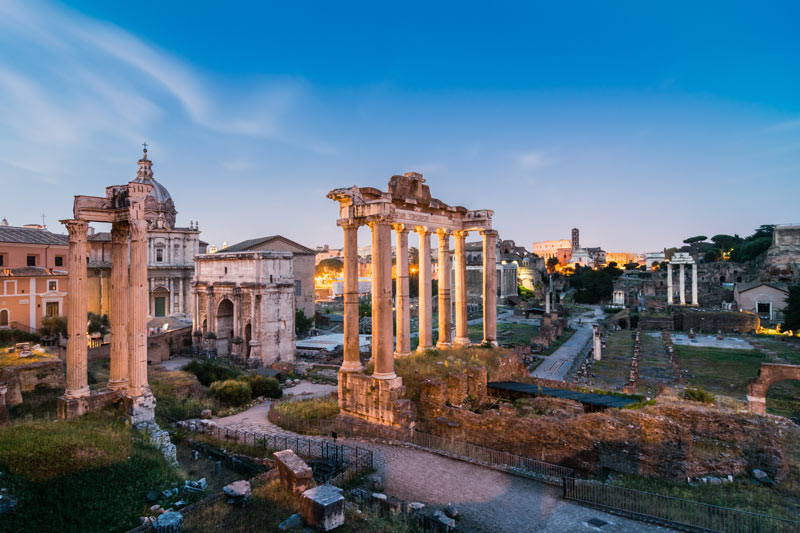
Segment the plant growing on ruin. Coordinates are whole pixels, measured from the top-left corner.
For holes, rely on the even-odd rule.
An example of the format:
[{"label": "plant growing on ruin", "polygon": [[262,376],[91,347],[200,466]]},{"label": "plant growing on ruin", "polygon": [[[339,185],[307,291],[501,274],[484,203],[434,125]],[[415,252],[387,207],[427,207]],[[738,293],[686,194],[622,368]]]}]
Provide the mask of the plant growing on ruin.
[{"label": "plant growing on ruin", "polygon": [[217,381],[213,383],[209,389],[209,393],[215,397],[221,402],[233,406],[241,406],[251,400],[252,396],[252,390],[249,384],[245,381],[229,379],[224,381]]},{"label": "plant growing on ruin", "polygon": [[689,400],[694,401],[705,403],[714,403],[716,397],[711,393],[699,388],[687,388],[684,392],[684,397]]}]

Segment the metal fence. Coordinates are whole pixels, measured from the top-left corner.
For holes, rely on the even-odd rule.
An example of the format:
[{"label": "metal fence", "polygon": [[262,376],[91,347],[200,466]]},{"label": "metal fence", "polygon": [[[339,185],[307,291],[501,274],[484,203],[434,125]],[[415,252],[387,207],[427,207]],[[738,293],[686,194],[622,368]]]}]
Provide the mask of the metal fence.
[{"label": "metal fence", "polygon": [[800,522],[776,517],[706,504],[695,501],[621,487],[565,476],[563,480],[563,492],[564,498],[592,505],[634,518],[658,522],[668,526],[695,531],[704,531],[734,533],[750,533],[754,532],[800,533]]},{"label": "metal fence", "polygon": [[211,426],[206,428],[198,427],[195,431],[209,435],[218,439],[231,440],[244,445],[275,451],[290,449],[299,456],[308,459],[323,459],[342,464],[344,468],[328,481],[334,484],[343,484],[360,475],[373,470],[373,451],[358,447],[339,444],[321,439],[315,439],[260,432],[253,432],[217,426]]}]

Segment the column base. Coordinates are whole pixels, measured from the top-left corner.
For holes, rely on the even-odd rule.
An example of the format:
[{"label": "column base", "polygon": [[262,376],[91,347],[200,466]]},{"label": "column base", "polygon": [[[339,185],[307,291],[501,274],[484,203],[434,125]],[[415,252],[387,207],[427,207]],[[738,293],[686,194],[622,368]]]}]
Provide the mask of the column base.
[{"label": "column base", "polygon": [[472,345],[472,343],[469,338],[463,337],[461,338],[457,338],[455,339],[453,344],[456,346],[463,347],[468,347]]},{"label": "column base", "polygon": [[435,348],[431,345],[425,346],[421,346],[421,345],[417,347],[415,351],[418,353],[422,353],[426,351],[434,349]]},{"label": "column base", "polygon": [[394,356],[395,358],[399,358],[408,357],[412,355],[412,352],[410,351],[406,352],[394,352]]},{"label": "column base", "polygon": [[339,370],[346,372],[359,372],[363,370],[363,365],[359,362],[344,361]]},{"label": "column base", "polygon": [[443,349],[452,347],[453,344],[450,342],[437,342],[436,344],[436,348],[439,349]]},{"label": "column base", "polygon": [[143,394],[138,396],[132,397],[127,396],[123,398],[123,406],[126,414],[133,425],[151,422],[155,420],[154,412],[156,401],[154,395],[148,390]]},{"label": "column base", "polygon": [[494,348],[499,346],[497,341],[495,340],[491,340],[483,339],[481,343],[481,344],[485,346],[489,346]]},{"label": "column base", "polygon": [[88,385],[77,389],[71,389],[67,388],[63,396],[66,400],[70,400],[74,399],[85,398],[90,395],[90,389]]},{"label": "column base", "polygon": [[389,373],[375,373],[371,376],[375,379],[385,380],[389,380],[397,378],[397,376],[395,372],[391,372]]},{"label": "column base", "polygon": [[107,389],[111,390],[120,391],[125,391],[128,387],[128,380],[109,380],[107,384]]}]

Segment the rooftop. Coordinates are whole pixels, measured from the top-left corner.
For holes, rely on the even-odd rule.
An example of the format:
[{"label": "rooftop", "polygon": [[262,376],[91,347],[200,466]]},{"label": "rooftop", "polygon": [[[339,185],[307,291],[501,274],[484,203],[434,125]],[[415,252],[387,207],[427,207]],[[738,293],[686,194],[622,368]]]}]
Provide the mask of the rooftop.
[{"label": "rooftop", "polygon": [[44,229],[19,227],[13,226],[0,226],[0,242],[9,243],[37,244],[46,245],[59,245],[68,246],[68,237],[65,235],[61,235],[53,233]]}]

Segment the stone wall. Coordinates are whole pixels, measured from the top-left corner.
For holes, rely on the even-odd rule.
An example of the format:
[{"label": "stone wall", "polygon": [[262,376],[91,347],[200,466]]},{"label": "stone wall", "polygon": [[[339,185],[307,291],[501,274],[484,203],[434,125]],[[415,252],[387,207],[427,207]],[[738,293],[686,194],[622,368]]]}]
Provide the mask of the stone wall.
[{"label": "stone wall", "polygon": [[696,311],[686,310],[688,311],[676,313],[675,317],[675,329],[687,331],[693,329],[697,332],[714,332],[721,331],[725,333],[737,332],[742,333],[747,333],[756,331],[759,326],[759,320],[757,315],[751,313],[741,312],[728,312]]},{"label": "stone wall", "polygon": [[350,417],[373,423],[409,429],[413,429],[416,418],[416,409],[410,400],[403,398],[405,394],[405,388],[402,384],[402,378],[386,379],[376,379],[371,376],[355,372],[343,372],[339,371],[338,392],[340,416]]},{"label": "stone wall", "polygon": [[191,336],[192,330],[190,326],[184,328],[172,330],[156,335],[148,337],[148,342],[147,357],[149,363],[158,363],[168,360],[171,354],[176,354],[180,353],[185,349],[190,349],[192,341]]},{"label": "stone wall", "polygon": [[66,387],[64,362],[59,360],[32,363],[24,366],[7,367],[0,370],[0,382],[8,382],[8,390],[5,402],[13,406],[22,403],[24,393],[32,392],[39,384],[52,388],[62,389]]}]

